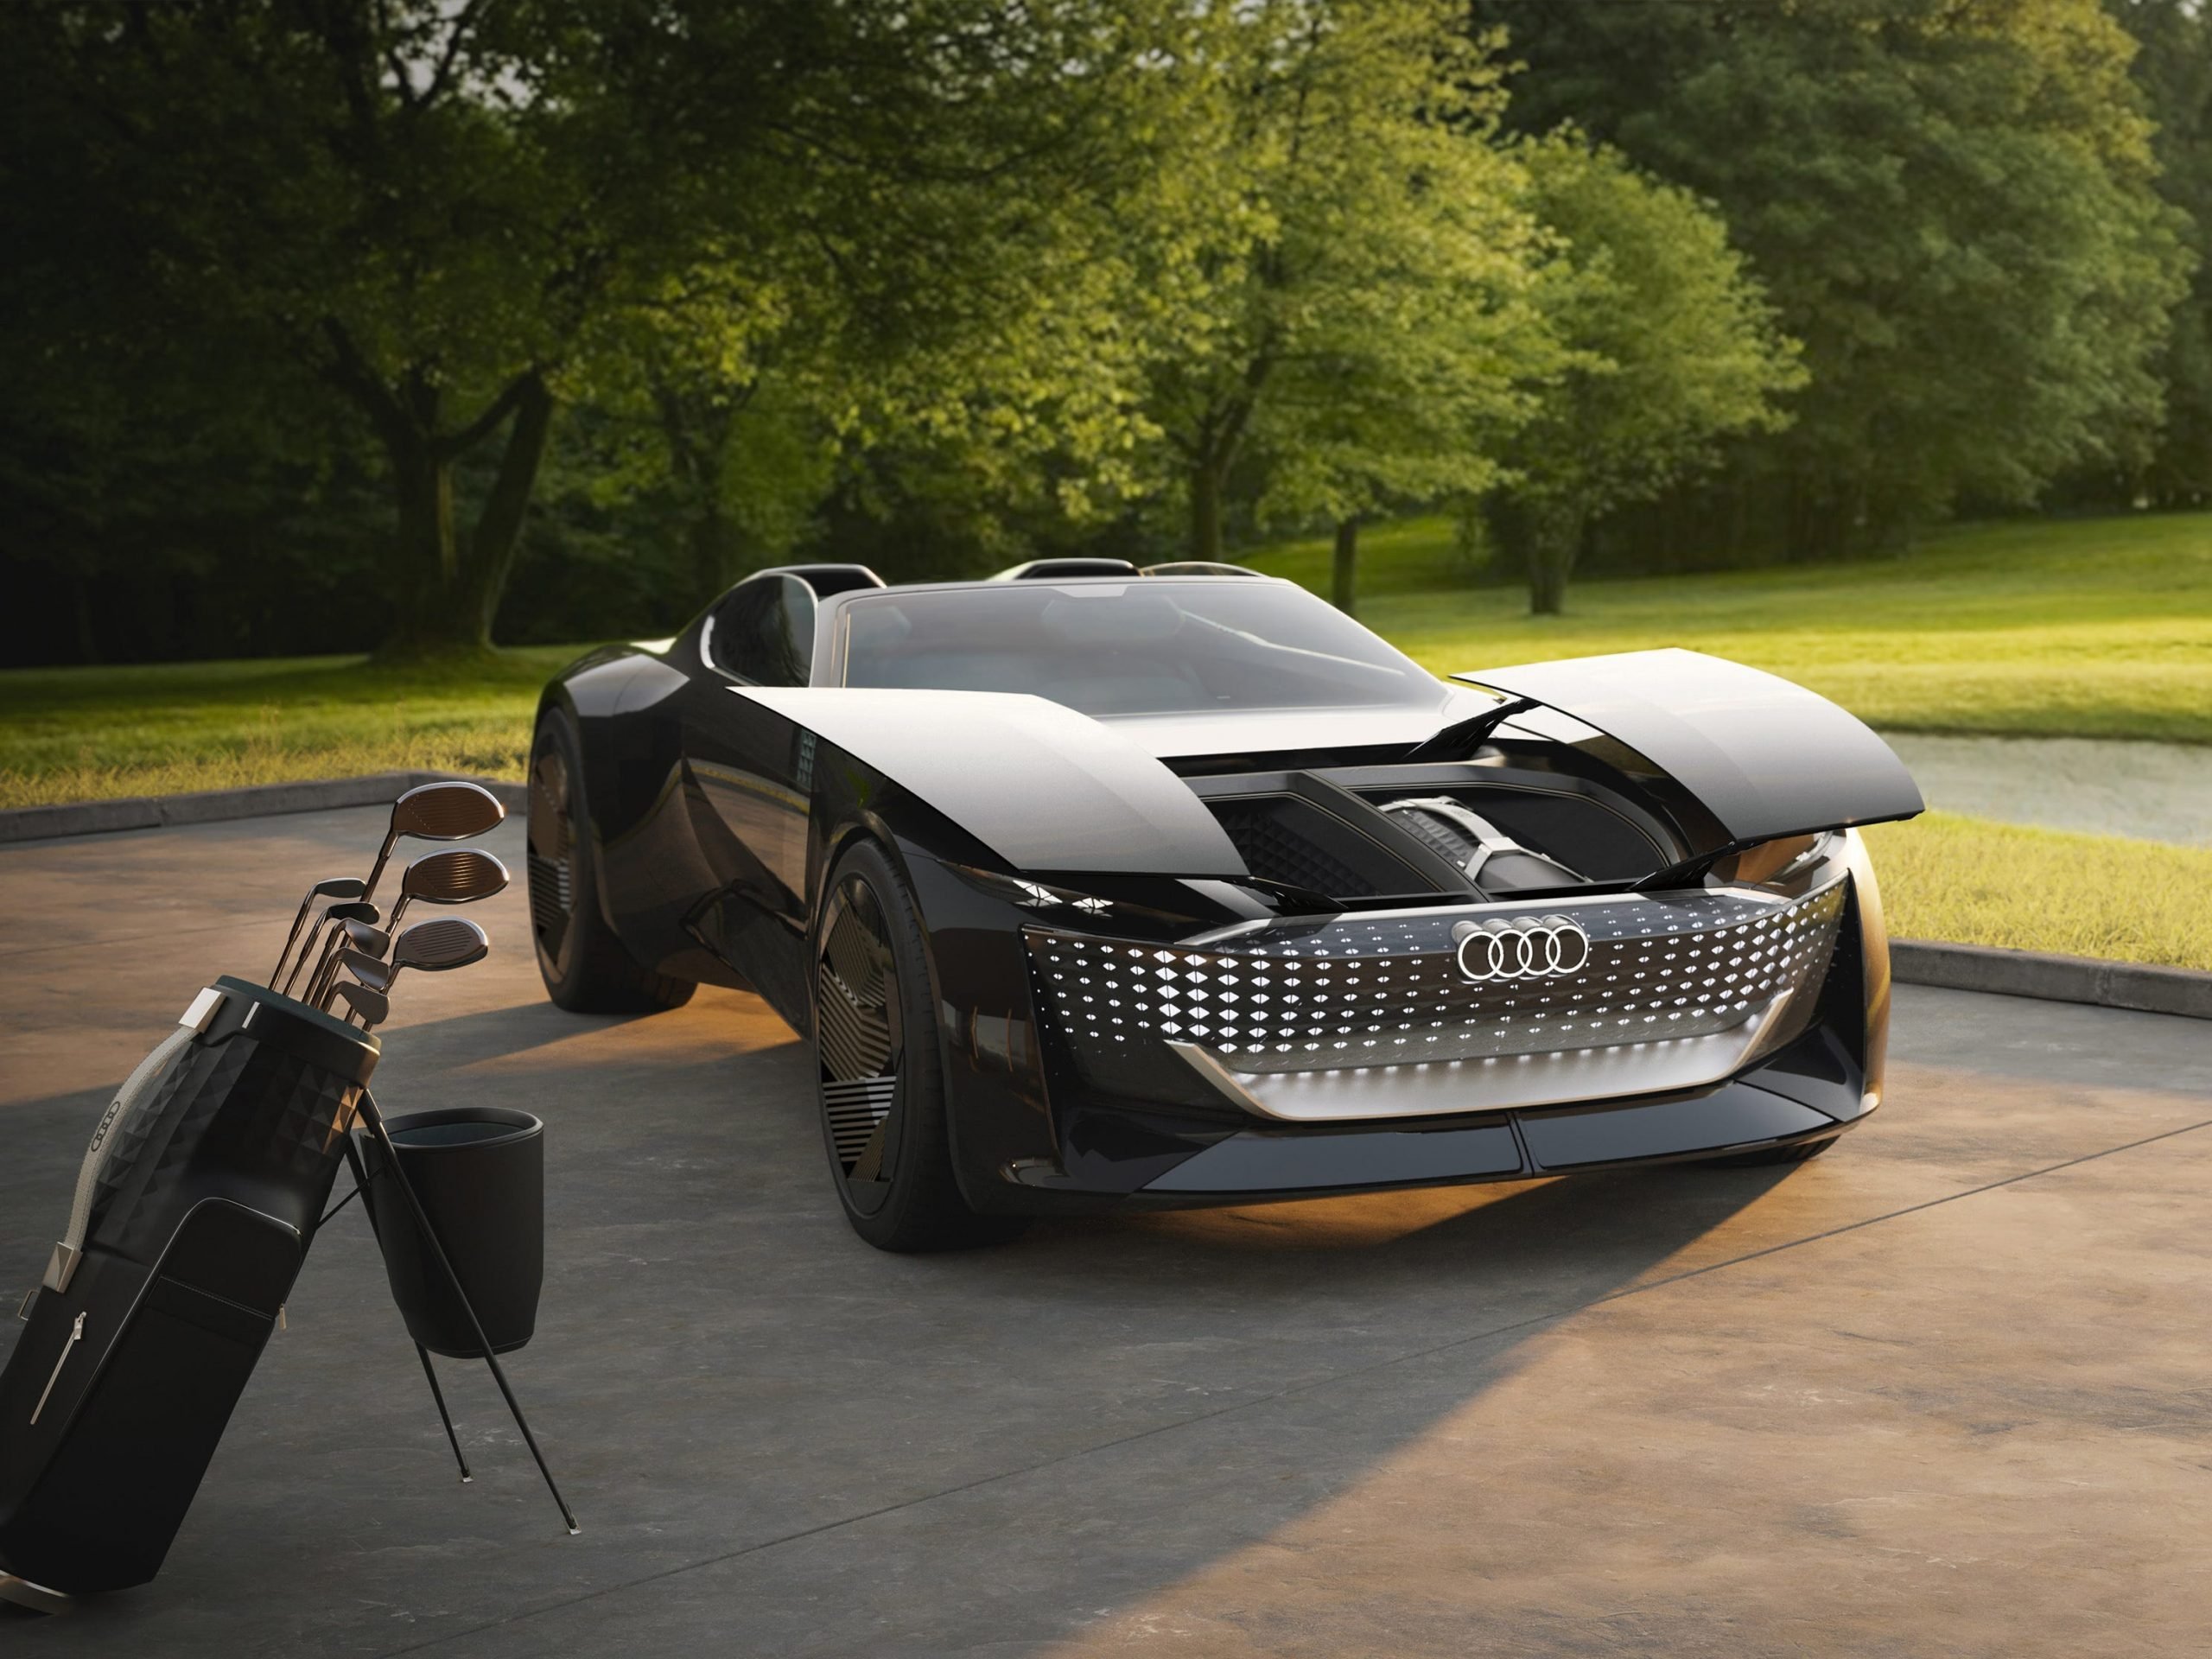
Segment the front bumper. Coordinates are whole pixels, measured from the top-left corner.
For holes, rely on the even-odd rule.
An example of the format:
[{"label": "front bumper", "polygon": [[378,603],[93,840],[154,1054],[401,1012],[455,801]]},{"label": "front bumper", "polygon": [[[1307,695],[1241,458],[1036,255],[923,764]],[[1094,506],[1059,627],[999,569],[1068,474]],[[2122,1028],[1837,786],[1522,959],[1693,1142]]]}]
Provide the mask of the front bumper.
[{"label": "front bumper", "polygon": [[[1783,1145],[1838,1134],[1875,1104],[1866,1087],[1859,933],[1848,865],[1837,859],[1809,871],[1785,892],[1735,888],[1340,917],[1313,924],[1261,925],[1169,946],[1034,925],[1025,930],[1033,1006],[1055,1071],[1056,1116],[1067,1128],[1058,1166],[1007,1171],[1021,1185],[1096,1192],[1103,1167],[1084,1154],[1084,1128],[1107,1115],[1198,1109],[1223,1127],[1146,1171],[1117,1168],[1112,1184],[1134,1195],[1185,1199],[1497,1179]],[[1573,971],[1474,981],[1459,967],[1454,925],[1536,917],[1573,919],[1589,939],[1588,958]]]}]

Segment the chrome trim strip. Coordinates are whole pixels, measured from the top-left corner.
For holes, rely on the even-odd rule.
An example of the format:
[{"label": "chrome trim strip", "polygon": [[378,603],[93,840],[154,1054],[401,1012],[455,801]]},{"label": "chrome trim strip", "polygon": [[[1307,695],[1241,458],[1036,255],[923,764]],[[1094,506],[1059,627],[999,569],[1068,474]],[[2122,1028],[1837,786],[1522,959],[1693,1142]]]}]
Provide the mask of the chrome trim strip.
[{"label": "chrome trim strip", "polygon": [[1200,1045],[1173,1040],[1166,1045],[1230,1103],[1265,1119],[1304,1123],[1398,1119],[1546,1107],[1630,1097],[1717,1085],[1744,1066],[1789,999],[1785,995],[1731,1030],[1691,1038],[1459,1060],[1267,1074],[1237,1072]]}]

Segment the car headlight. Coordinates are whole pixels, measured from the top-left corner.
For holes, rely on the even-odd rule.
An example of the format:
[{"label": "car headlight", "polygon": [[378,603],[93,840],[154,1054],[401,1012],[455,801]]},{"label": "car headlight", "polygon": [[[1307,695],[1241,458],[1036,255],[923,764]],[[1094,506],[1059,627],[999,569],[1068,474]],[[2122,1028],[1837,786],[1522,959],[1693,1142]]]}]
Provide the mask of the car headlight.
[{"label": "car headlight", "polygon": [[1784,837],[1759,843],[1716,861],[1711,868],[1711,882],[1723,886],[1772,887],[1786,883],[1825,859],[1834,850],[1840,841],[1839,832],[1829,830],[1809,835]]},{"label": "car headlight", "polygon": [[1075,890],[1041,883],[1027,878],[1007,875],[974,867],[945,862],[943,868],[972,887],[993,897],[1021,908],[1043,912],[1068,908],[1088,916],[1101,916],[1113,912],[1115,901]]}]

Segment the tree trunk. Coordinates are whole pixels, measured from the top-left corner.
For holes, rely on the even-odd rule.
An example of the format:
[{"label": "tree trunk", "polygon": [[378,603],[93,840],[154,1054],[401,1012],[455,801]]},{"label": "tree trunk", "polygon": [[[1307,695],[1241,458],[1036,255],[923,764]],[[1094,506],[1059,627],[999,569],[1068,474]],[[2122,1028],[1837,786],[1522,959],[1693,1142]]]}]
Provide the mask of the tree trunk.
[{"label": "tree trunk", "polygon": [[[378,410],[378,427],[394,481],[397,526],[389,571],[395,610],[392,626],[378,654],[387,660],[480,652],[492,650],[493,627],[550,435],[555,400],[535,371],[518,378],[475,424],[455,434],[438,434],[425,422],[406,418],[396,400]],[[456,518],[453,474],[457,460],[505,424],[508,429],[497,474],[464,543]]]},{"label": "tree trunk", "polygon": [[1334,605],[1348,616],[1357,614],[1357,561],[1360,520],[1355,517],[1338,521],[1335,528],[1332,574],[1332,596]]},{"label": "tree trunk", "polygon": [[458,583],[459,621],[473,632],[464,646],[491,650],[493,623],[519,544],[521,531],[550,436],[555,400],[541,378],[533,372],[526,380],[517,400],[512,425],[497,475],[472,533],[468,557]]},{"label": "tree trunk", "polygon": [[1191,511],[1190,558],[1198,561],[1220,561],[1223,556],[1222,522],[1222,499],[1225,467],[1210,456],[1201,456],[1192,464],[1190,481]]},{"label": "tree trunk", "polygon": [[1530,508],[1524,513],[1526,555],[1532,615],[1556,615],[1563,613],[1569,578],[1580,551],[1586,520],[1580,510],[1559,504],[1545,504]]},{"label": "tree trunk", "polygon": [[451,461],[441,456],[426,435],[411,433],[385,445],[397,497],[397,534],[392,562],[395,617],[383,653],[404,657],[433,654],[453,636],[454,621],[449,605],[451,586],[458,566]]}]

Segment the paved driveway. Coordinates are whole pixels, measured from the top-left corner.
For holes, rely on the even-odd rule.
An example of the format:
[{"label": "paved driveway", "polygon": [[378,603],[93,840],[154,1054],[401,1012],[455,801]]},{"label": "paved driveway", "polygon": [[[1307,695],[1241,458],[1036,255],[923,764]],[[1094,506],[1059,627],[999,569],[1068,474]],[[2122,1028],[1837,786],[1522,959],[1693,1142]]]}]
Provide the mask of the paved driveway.
[{"label": "paved driveway", "polygon": [[[57,1622],[0,1618],[8,1654],[734,1655],[2202,1654],[2212,1606],[2212,1028],[2197,1022],[1951,993],[1902,993],[1891,1103],[1833,1155],[1791,1173],[1690,1170],[1045,1226],[1001,1250],[919,1260],[877,1255],[848,1234],[828,1189],[801,1048],[751,999],[709,990],[678,1014],[629,1021],[563,1016],[539,997],[518,893],[481,908],[499,954],[469,973],[403,983],[378,1090],[393,1111],[467,1099],[531,1108],[549,1120],[549,1277],[538,1337],[512,1370],[585,1529],[566,1536],[480,1369],[445,1367],[478,1479],[459,1485],[364,1224],[351,1211],[321,1239],[161,1579]],[[350,811],[0,849],[0,1284],[29,1283],[62,1221],[77,1158],[106,1090],[214,970],[261,971],[306,880],[364,863],[380,817]]]}]

